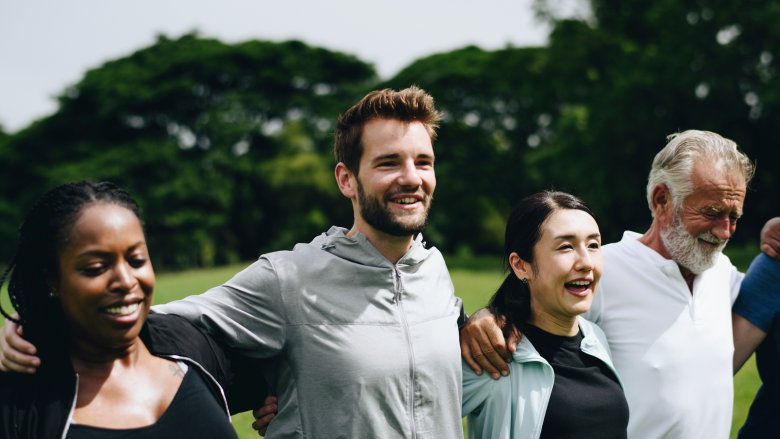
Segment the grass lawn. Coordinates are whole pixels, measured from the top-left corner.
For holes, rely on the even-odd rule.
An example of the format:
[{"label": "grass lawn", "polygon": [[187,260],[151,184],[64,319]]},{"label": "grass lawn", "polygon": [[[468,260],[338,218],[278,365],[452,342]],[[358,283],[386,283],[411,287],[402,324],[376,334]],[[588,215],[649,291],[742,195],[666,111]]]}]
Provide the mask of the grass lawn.
[{"label": "grass lawn", "polygon": [[[466,310],[470,313],[484,305],[503,278],[500,267],[500,261],[495,258],[484,258],[472,260],[460,260],[452,258],[449,263],[457,295],[463,299]],[[199,293],[212,286],[220,284],[245,267],[247,263],[217,268],[158,274],[155,294],[155,303],[164,303],[187,295]],[[736,432],[743,423],[752,400],[760,384],[752,357],[746,365],[735,378],[735,393],[734,416],[731,438],[736,437]],[[242,439],[258,437],[250,425],[253,420],[250,412],[233,416],[233,423]],[[728,252],[737,266],[743,271],[756,251],[751,248],[746,248]],[[1,299],[5,310],[10,309],[5,289]]]}]

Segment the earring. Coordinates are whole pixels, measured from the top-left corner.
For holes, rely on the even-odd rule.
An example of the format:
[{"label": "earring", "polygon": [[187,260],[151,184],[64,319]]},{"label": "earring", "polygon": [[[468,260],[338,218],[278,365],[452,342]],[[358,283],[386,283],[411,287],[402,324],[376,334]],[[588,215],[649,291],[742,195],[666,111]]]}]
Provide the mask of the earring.
[{"label": "earring", "polygon": [[51,298],[57,298],[59,295],[56,290],[53,289],[49,291],[48,297]]},{"label": "earring", "polygon": [[520,278],[520,280],[523,284],[527,284],[528,283],[528,279],[526,278]]}]

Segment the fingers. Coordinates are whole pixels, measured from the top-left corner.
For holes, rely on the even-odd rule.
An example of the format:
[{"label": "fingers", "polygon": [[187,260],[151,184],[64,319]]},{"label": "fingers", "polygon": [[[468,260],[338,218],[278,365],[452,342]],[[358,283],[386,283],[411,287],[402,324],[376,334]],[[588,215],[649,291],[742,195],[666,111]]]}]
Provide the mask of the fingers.
[{"label": "fingers", "polygon": [[771,244],[767,243],[761,245],[761,251],[765,253],[769,256],[775,259],[780,259],[780,253],[776,249],[777,247],[780,251],[780,243],[774,243],[775,248]]},{"label": "fingers", "polygon": [[474,314],[460,332],[462,356],[467,364],[475,373],[480,374],[485,370],[492,378],[497,379],[502,375],[506,376],[509,371],[506,359],[507,352],[505,342],[501,328],[493,315],[487,309],[481,309]]},{"label": "fingers", "polygon": [[522,335],[515,326],[512,326],[509,335],[507,339],[508,349],[511,353],[515,352],[517,344],[521,341]]},{"label": "fingers", "polygon": [[36,352],[36,347],[22,338],[22,328],[10,320],[6,320],[0,333],[0,371],[7,372],[30,373],[35,373],[40,364],[40,359],[34,355]]},{"label": "fingers", "polygon": [[252,424],[252,428],[257,431],[260,435],[264,436],[271,421],[275,416],[278,410],[277,401],[276,396],[267,396],[263,402],[263,406],[253,411],[253,413],[255,420]]},{"label": "fingers", "polygon": [[470,348],[466,337],[464,337],[464,333],[465,329],[460,330],[460,343],[462,358],[473,371],[478,375],[482,375],[482,370],[478,363],[473,359],[473,355]]},{"label": "fingers", "polygon": [[780,216],[767,221],[761,231],[760,238],[760,250],[775,259],[780,259]]}]

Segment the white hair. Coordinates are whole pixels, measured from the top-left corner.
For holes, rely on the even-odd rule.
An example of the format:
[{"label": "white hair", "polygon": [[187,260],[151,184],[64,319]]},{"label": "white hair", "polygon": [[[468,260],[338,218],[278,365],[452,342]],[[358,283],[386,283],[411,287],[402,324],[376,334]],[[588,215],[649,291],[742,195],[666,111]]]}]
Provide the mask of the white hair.
[{"label": "white hair", "polygon": [[664,184],[671,194],[674,210],[679,211],[685,198],[693,192],[692,174],[695,163],[702,162],[713,167],[721,167],[726,171],[738,171],[744,176],[746,187],[752,178],[756,167],[745,154],[738,150],[736,143],[713,132],[694,130],[687,130],[679,133],[672,134],[667,137],[668,143],[655,157],[648,177],[647,192],[647,199],[651,212],[655,216],[653,209],[652,198],[653,189],[660,184]]}]

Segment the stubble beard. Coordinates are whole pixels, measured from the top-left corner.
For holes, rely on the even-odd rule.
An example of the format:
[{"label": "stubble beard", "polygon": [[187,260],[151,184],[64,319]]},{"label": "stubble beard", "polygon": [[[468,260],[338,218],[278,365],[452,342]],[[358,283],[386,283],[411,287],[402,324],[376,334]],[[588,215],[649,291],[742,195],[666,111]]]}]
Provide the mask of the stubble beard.
[{"label": "stubble beard", "polygon": [[428,198],[428,203],[425,207],[422,215],[418,216],[416,221],[408,223],[403,222],[393,215],[389,208],[376,197],[370,197],[365,194],[362,184],[358,180],[357,189],[361,216],[365,222],[377,230],[392,236],[412,236],[422,232],[427,224],[428,213],[431,198]]},{"label": "stubble beard", "polygon": [[[661,231],[661,238],[664,245],[674,261],[691,272],[696,275],[700,274],[712,267],[716,263],[718,256],[722,251],[728,241],[721,241],[709,232],[703,233],[694,238],[685,228],[679,214],[676,213],[672,225]],[[707,247],[698,242],[700,238],[712,242],[719,242],[718,246]]]}]

